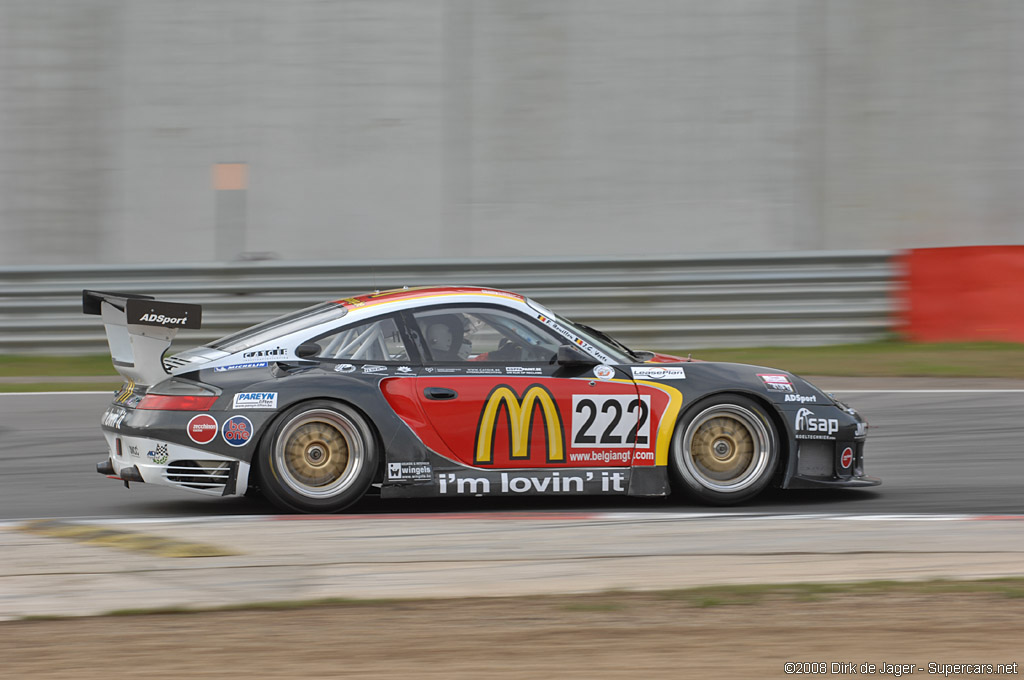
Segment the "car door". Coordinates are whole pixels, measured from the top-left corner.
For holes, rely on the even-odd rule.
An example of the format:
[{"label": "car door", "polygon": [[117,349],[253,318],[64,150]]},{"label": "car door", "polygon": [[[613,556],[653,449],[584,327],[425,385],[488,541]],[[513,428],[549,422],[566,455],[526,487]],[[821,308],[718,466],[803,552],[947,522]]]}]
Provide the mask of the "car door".
[{"label": "car door", "polygon": [[465,465],[490,468],[603,467],[630,465],[636,441],[650,439],[649,397],[641,397],[629,374],[617,367],[602,365],[561,366],[556,362],[559,346],[567,341],[537,321],[512,309],[483,305],[448,305],[407,312],[407,324],[423,345],[424,363],[414,381],[416,389],[409,396],[419,402],[434,441],[443,442],[445,451],[437,451]]}]

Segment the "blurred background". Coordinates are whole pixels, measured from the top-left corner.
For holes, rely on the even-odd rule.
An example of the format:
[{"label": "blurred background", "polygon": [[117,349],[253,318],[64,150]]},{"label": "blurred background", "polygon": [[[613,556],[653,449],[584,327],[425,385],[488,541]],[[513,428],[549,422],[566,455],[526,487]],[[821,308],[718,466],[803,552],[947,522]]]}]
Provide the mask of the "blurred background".
[{"label": "blurred background", "polygon": [[332,0],[0,0],[0,265],[204,262],[267,258],[292,260],[658,255],[736,252],[873,249],[1024,242],[1024,5],[1016,0],[630,0]]},{"label": "blurred background", "polygon": [[828,345],[903,337],[916,340],[1024,342],[1024,322],[1005,321],[1024,292],[1024,239],[1024,8],[1020,0],[574,0],[0,0],[0,353],[105,353],[103,329],[80,313],[81,288],[137,292],[204,305],[204,330],[184,333],[178,341],[198,343],[312,302],[401,285],[469,283],[516,290],[639,346],[659,349]]}]

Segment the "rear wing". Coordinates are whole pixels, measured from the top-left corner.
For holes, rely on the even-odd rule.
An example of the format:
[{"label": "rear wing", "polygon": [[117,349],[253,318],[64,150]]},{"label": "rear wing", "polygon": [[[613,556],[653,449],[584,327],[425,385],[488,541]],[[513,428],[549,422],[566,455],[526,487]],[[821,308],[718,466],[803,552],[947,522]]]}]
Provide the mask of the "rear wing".
[{"label": "rear wing", "polygon": [[197,329],[201,327],[202,311],[201,305],[160,301],[144,295],[83,290],[82,302],[83,313],[102,316],[113,365],[120,375],[141,385],[152,385],[166,378],[168,374],[163,364],[163,356],[180,328]]}]

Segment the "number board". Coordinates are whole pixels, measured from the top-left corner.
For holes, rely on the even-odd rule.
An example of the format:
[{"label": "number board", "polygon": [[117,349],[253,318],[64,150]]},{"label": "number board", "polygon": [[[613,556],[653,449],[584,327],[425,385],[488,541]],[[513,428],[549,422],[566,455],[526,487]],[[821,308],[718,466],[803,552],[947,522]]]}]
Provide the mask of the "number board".
[{"label": "number board", "polygon": [[573,395],[572,434],[572,448],[604,447],[613,448],[648,447],[650,440],[650,395],[591,395]]}]

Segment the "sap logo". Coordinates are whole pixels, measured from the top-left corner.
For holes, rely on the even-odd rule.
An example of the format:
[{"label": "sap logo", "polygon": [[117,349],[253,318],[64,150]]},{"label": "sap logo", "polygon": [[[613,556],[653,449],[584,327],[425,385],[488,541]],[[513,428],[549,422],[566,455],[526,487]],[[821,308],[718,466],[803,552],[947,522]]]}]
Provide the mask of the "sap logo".
[{"label": "sap logo", "polygon": [[839,427],[838,420],[834,419],[817,418],[813,412],[806,408],[802,408],[796,413],[795,424],[795,429],[798,433],[803,432],[814,433],[811,437],[804,438],[831,438],[838,431]]},{"label": "sap logo", "polygon": [[784,400],[786,402],[812,403],[816,403],[817,399],[815,395],[786,394]]}]

